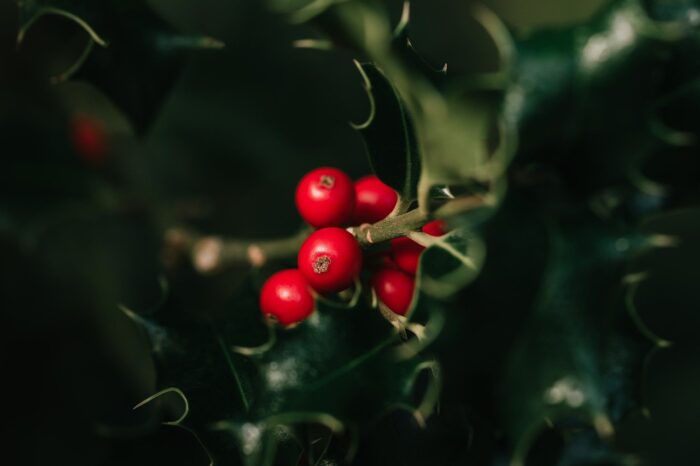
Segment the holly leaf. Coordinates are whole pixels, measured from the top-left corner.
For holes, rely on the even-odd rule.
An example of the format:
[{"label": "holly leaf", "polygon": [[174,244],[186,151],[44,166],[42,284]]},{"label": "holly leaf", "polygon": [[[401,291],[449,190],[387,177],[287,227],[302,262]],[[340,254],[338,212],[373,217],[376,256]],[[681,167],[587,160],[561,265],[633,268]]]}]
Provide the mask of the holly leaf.
[{"label": "holly leaf", "polygon": [[372,170],[382,181],[396,190],[407,203],[416,198],[418,181],[420,176],[420,159],[412,122],[398,93],[381,69],[370,63],[361,64],[356,61],[356,65],[362,76],[364,87],[370,101],[370,115],[364,123],[352,125],[362,135]]},{"label": "holly leaf", "polygon": [[413,103],[411,113],[414,119],[421,153],[422,171],[419,183],[419,204],[425,209],[431,209],[430,195],[433,188],[443,186],[460,186],[481,185],[492,189],[505,172],[517,148],[516,126],[502,111],[506,87],[510,79],[510,69],[514,61],[514,41],[504,23],[491,11],[484,7],[476,7],[473,12],[475,18],[487,32],[498,50],[500,70],[496,73],[503,84],[494,95],[478,92],[466,93],[459,89],[441,90],[423,78],[424,73],[410,73],[410,85],[403,91]]},{"label": "holly leaf", "polygon": [[[438,186],[493,185],[504,172],[515,149],[514,128],[506,118],[498,123],[498,142],[494,150],[490,145],[498,115],[499,100],[465,97],[462,92],[444,92],[435,85],[435,77],[444,74],[444,70],[433,70],[415,52],[406,33],[408,21],[408,2],[404,3],[403,14],[397,28],[392,29],[387,12],[375,4],[360,2],[340,2],[314,21],[333,41],[366,54],[375,64],[358,65],[370,99],[370,115],[366,122],[354,126],[363,132],[373,168],[384,181],[399,191],[417,198],[422,209],[431,210],[431,191]],[[501,53],[503,67],[510,65],[511,38],[503,23],[487,9],[477,9],[477,17],[493,38]],[[326,8],[337,2],[320,2]],[[393,171],[385,167],[393,166]]]},{"label": "holly leaf", "polygon": [[[650,194],[663,194],[663,188],[645,177],[642,173],[663,173],[661,169],[648,170],[649,161],[660,152],[672,147],[693,145],[697,138],[697,130],[684,124],[677,130],[678,120],[691,121],[682,109],[670,104],[680,96],[686,98],[697,76],[697,67],[692,59],[697,53],[696,41],[688,40],[692,30],[685,22],[697,12],[686,2],[647,2],[633,1],[611,1],[586,23],[557,29],[541,30],[516,43],[518,71],[507,91],[503,115],[519,130],[518,163],[547,165],[554,168],[570,188],[586,196],[612,186],[631,186]],[[666,166],[669,158],[664,155],[659,166]],[[554,132],[542,131],[553,126],[560,129]],[[651,69],[663,70],[656,74],[646,73]],[[670,56],[658,53],[666,47]],[[631,75],[639,76],[639,80],[629,81]]]},{"label": "holly leaf", "polygon": [[413,239],[430,246],[421,255],[420,259],[417,286],[422,292],[439,299],[444,299],[452,295],[467,285],[478,276],[484,263],[486,251],[485,245],[479,236],[473,231],[464,227],[455,228],[448,234],[438,238],[416,232],[409,234]]},{"label": "holly leaf", "polygon": [[[251,348],[251,334],[261,336],[266,333],[257,305],[256,292],[247,287],[231,301],[233,313],[213,318],[202,318],[188,312],[167,306],[152,316],[147,323],[139,322],[149,332],[163,388],[176,387],[186,397],[189,407],[188,416],[178,423],[197,433],[215,460],[239,455],[249,464],[262,464],[274,456],[276,450],[299,425],[320,424],[336,434],[347,433],[393,409],[408,409],[421,423],[430,414],[437,400],[437,363],[429,357],[412,355],[408,359],[399,350],[403,344],[398,331],[375,310],[362,305],[349,309],[331,308],[322,303],[311,317],[291,329],[271,328],[272,338],[261,347]],[[416,379],[425,372],[430,373],[432,379],[424,393],[416,392]]]},{"label": "holly leaf", "polygon": [[178,32],[154,13],[145,1],[129,2],[103,2],[91,4],[68,0],[33,0],[19,3],[20,23],[18,39],[20,43],[37,19],[45,15],[58,15],[75,22],[88,33],[91,41],[76,63],[55,79],[64,80],[71,77],[88,81],[100,89],[123,111],[128,115],[138,133],[143,133],[149,126],[175,82],[189,51],[199,49],[215,49],[223,47],[222,43],[209,37],[184,35]]},{"label": "holly leaf", "polygon": [[[376,419],[392,409],[408,409],[421,419],[428,415],[436,400],[434,391],[415,403],[414,384],[421,371],[436,369],[435,362],[421,358],[402,360],[397,357],[396,347],[401,344],[397,333],[376,311],[360,308],[353,309],[321,309],[297,328],[287,331],[279,331],[274,345],[254,361],[258,368],[258,398],[251,406],[249,421],[223,420],[216,425],[242,434],[242,429],[256,429],[262,432],[271,432],[283,425],[287,428],[300,423],[319,423],[338,434]],[[255,453],[249,459],[250,464],[257,464],[258,456],[271,448],[263,442],[254,448],[243,445],[243,450]],[[267,436],[267,441],[275,442],[273,437]]]},{"label": "holly leaf", "polygon": [[299,23],[307,21],[319,15],[334,4],[342,2],[344,0],[268,0],[269,8],[273,11],[288,15],[292,22]]},{"label": "holly leaf", "polygon": [[699,10],[700,6],[696,0],[648,0],[641,3],[649,13],[650,17],[657,21],[679,23],[686,26],[690,29],[696,25],[696,16]]},{"label": "holly leaf", "polygon": [[531,315],[511,353],[502,384],[506,424],[515,443],[514,462],[521,465],[534,441],[547,425],[578,423],[590,426],[604,439],[613,433],[608,390],[616,378],[609,378],[622,362],[629,368],[635,365],[619,358],[622,354],[613,326],[614,308],[620,302],[610,298],[621,292],[626,259],[652,245],[647,236],[614,228],[593,219],[582,221],[585,215],[573,222],[568,215],[550,228],[551,256]]}]

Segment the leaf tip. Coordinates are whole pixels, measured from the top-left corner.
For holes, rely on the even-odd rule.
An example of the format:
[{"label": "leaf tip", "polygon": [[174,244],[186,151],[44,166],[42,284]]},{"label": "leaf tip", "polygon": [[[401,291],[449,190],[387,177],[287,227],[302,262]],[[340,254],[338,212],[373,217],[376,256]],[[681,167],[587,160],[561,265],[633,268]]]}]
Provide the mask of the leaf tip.
[{"label": "leaf tip", "polygon": [[410,21],[410,0],[405,0],[403,3],[401,16],[393,32],[394,37],[400,36],[404,31],[408,25]]},{"label": "leaf tip", "polygon": [[372,87],[371,82],[364,68],[364,65],[354,58],[353,63],[360,74],[362,78],[364,91],[365,90],[369,100],[370,110],[367,119],[361,123],[350,122],[350,126],[354,129],[359,131],[369,127],[374,119],[376,114],[376,105],[374,96],[372,92]]}]

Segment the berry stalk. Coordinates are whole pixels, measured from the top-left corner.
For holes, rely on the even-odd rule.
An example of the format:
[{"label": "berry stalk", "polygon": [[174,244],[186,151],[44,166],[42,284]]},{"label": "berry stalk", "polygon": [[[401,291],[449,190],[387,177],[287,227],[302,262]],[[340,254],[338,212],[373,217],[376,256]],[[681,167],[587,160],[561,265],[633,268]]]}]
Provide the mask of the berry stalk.
[{"label": "berry stalk", "polygon": [[311,232],[310,228],[304,227],[292,236],[284,238],[265,240],[251,240],[228,238],[216,235],[202,235],[193,231],[179,228],[171,228],[165,232],[163,260],[167,266],[174,265],[179,259],[186,257],[190,260],[197,271],[203,274],[213,273],[232,266],[245,265],[260,267],[269,261],[293,257]]},{"label": "berry stalk", "polygon": [[474,196],[466,196],[449,200],[431,213],[418,208],[403,214],[388,218],[373,224],[364,224],[352,229],[361,247],[366,247],[391,240],[400,237],[405,236],[410,232],[419,229],[430,221],[440,218],[448,218],[484,207],[495,205],[495,200],[490,197]]},{"label": "berry stalk", "polygon": [[[165,236],[164,262],[169,266],[179,257],[188,256],[196,270],[203,274],[213,273],[231,266],[244,265],[259,267],[271,260],[285,259],[295,257],[304,241],[312,231],[305,227],[291,237],[267,240],[249,240],[230,238],[214,235],[204,236],[190,230],[175,228],[169,229]],[[402,214],[382,220],[373,224],[366,224],[350,228],[349,231],[355,235],[360,246],[364,248],[400,237],[406,236],[410,232],[419,229],[427,223],[437,218],[447,218],[485,207],[492,206],[495,201],[492,197],[466,196],[450,200],[432,212],[426,212],[420,209],[414,209]]]}]

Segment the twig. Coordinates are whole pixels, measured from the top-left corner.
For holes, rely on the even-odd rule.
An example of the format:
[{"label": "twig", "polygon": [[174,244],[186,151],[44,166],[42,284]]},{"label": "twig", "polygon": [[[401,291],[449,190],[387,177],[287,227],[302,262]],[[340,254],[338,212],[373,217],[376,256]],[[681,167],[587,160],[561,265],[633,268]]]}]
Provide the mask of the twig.
[{"label": "twig", "polygon": [[[235,265],[245,265],[260,267],[269,261],[294,257],[304,241],[312,231],[308,228],[303,228],[296,235],[286,238],[260,241],[223,238],[219,236],[203,236],[183,228],[172,228],[166,232],[165,241],[164,262],[168,265],[173,265],[176,259],[184,255],[189,257],[195,269],[202,274],[210,274]],[[360,246],[364,248],[409,234],[435,218],[448,218],[469,211],[495,204],[494,197],[466,196],[450,200],[432,212],[427,212],[417,209],[382,220],[374,224],[365,224],[349,229],[356,237]]]},{"label": "twig", "polygon": [[183,256],[188,256],[196,270],[203,274],[213,273],[230,266],[243,264],[255,267],[260,267],[269,261],[291,257],[297,253],[301,245],[311,231],[307,228],[303,228],[296,235],[286,238],[267,240],[245,240],[224,238],[215,235],[207,236],[202,236],[190,230],[175,227],[168,230],[165,235],[165,248],[163,258],[166,265],[172,265]]},{"label": "twig", "polygon": [[434,211],[428,212],[419,209],[415,209],[401,215],[391,217],[371,225],[365,224],[351,229],[362,247],[367,247],[371,245],[381,243],[398,237],[405,236],[410,232],[416,230],[432,220],[438,218],[447,218],[483,207],[495,205],[495,198],[488,196],[466,196],[456,198],[448,201]]}]

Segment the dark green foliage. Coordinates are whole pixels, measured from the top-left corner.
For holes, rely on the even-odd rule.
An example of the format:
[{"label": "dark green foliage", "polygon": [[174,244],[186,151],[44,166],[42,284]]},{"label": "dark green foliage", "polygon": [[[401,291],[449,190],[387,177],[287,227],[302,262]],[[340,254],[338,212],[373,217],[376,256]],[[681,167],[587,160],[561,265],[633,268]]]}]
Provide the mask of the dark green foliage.
[{"label": "dark green foliage", "polygon": [[[207,37],[193,37],[179,33],[154,13],[145,0],[90,3],[77,1],[45,1],[32,0],[19,2],[20,26],[20,39],[31,33],[31,26],[41,17],[47,15],[60,16],[77,23],[90,35],[85,50],[62,76],[92,82],[108,96],[124,111],[138,132],[143,132],[154,119],[159,108],[173,86],[188,51],[209,48],[221,48],[224,44]],[[151,78],[146,82],[139,79],[142,72]]]},{"label": "dark green foliage", "polygon": [[[415,53],[404,16],[400,22],[378,2],[272,1],[267,7],[285,16],[272,16],[259,5],[234,8],[268,24],[290,18],[296,25],[260,54],[252,40],[225,48],[221,40],[179,31],[159,16],[168,6],[141,1],[71,1],[23,1],[0,7],[0,22],[18,18],[1,50],[0,108],[0,132],[9,161],[0,174],[0,238],[9,333],[57,326],[104,335],[109,347],[93,355],[82,372],[103,374],[107,383],[79,377],[77,424],[92,426],[83,442],[104,442],[118,452],[130,450],[120,443],[170,429],[185,429],[166,445],[189,449],[191,464],[295,465],[356,464],[628,465],[640,461],[686,463],[671,439],[661,439],[657,450],[644,445],[645,438],[671,429],[692,430],[692,390],[666,404],[648,394],[673,393],[656,375],[664,363],[699,387],[691,355],[697,355],[696,281],[697,211],[677,209],[698,205],[700,166],[697,156],[700,50],[697,29],[700,7],[692,1],[615,0],[585,23],[518,36],[484,9],[474,13],[500,53],[501,70],[485,75],[452,77]],[[421,257],[416,301],[408,322],[382,315],[366,290],[351,304],[322,299],[312,317],[293,329],[265,325],[258,310],[258,291],[266,275],[295,261],[236,268],[215,277],[201,277],[187,264],[168,269],[159,262],[165,229],[183,222],[214,233],[255,231],[258,212],[268,235],[279,234],[296,175],[303,173],[296,157],[310,147],[324,154],[331,140],[351,141],[325,118],[363,121],[353,105],[332,110],[323,98],[345,91],[323,81],[351,74],[351,58],[355,58],[369,103],[369,118],[354,126],[357,139],[343,150],[363,161],[361,139],[372,171],[402,194],[406,207],[433,211],[467,195],[486,199],[482,208],[450,214],[450,234],[440,238],[415,237],[430,246]],[[49,79],[41,66],[16,50],[15,41],[26,42],[45,15],[78,24],[87,45],[62,74]],[[85,113],[104,122],[113,155],[100,169],[81,162],[69,132],[73,116]],[[337,48],[285,59],[303,61],[304,75],[288,79],[282,64],[297,30],[324,33]],[[233,155],[218,147],[194,151],[181,141],[204,141],[225,131],[241,135]],[[319,145],[295,146],[304,127],[324,124]],[[117,399],[115,412],[89,414],[102,395]],[[241,77],[242,89],[230,90],[229,77],[259,64],[262,71]],[[274,192],[275,213],[258,208],[257,195]],[[115,459],[95,459],[92,464],[121,464],[135,459],[117,452]],[[132,375],[123,390],[107,385],[122,372]],[[285,108],[284,93],[311,109]],[[222,220],[201,211],[201,204],[220,207]],[[342,83],[356,88],[355,101],[362,97],[356,73]],[[175,83],[184,64],[193,63],[183,85]],[[158,464],[165,456],[151,450],[144,463]],[[244,110],[216,106],[222,95]],[[218,75],[231,61],[237,68],[230,75]],[[245,176],[251,172],[263,180],[262,188]],[[203,203],[195,196],[213,185]]]}]

